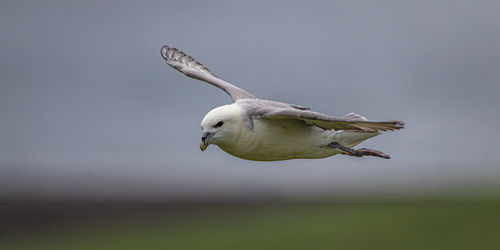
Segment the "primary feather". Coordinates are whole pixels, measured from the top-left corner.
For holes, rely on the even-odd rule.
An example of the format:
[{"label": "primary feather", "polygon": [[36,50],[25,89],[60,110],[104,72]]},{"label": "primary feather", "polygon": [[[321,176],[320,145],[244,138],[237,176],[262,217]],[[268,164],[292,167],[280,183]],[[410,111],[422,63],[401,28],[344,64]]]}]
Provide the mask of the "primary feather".
[{"label": "primary feather", "polygon": [[246,91],[231,84],[225,81],[220,79],[206,67],[199,63],[194,58],[175,48],[170,47],[166,45],[162,47],[161,52],[162,57],[166,60],[167,64],[189,77],[204,81],[224,90],[228,94],[229,94],[234,101],[241,99],[248,98],[255,99],[255,97]]}]

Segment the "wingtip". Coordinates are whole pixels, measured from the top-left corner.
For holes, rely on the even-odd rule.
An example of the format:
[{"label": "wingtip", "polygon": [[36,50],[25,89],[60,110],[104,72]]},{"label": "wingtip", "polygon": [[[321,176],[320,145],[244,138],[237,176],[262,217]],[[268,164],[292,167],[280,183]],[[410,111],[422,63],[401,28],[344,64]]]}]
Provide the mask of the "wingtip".
[{"label": "wingtip", "polygon": [[406,123],[402,121],[395,121],[395,126],[397,129],[401,129],[405,128]]},{"label": "wingtip", "polygon": [[162,46],[161,50],[161,54],[164,59],[166,60],[168,59],[167,55],[167,51],[171,48],[167,45],[163,45],[165,46]]}]

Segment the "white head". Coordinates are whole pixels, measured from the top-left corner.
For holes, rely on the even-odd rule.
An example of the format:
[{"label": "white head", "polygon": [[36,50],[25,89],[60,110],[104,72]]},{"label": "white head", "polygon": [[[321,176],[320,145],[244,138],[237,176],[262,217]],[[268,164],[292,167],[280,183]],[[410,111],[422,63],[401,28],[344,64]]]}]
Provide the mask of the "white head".
[{"label": "white head", "polygon": [[202,140],[200,144],[200,148],[203,152],[207,148],[209,144],[222,145],[229,144],[237,136],[242,125],[243,119],[244,119],[240,108],[235,104],[231,104],[218,107],[208,112],[203,119],[201,123],[201,127],[203,132]]}]

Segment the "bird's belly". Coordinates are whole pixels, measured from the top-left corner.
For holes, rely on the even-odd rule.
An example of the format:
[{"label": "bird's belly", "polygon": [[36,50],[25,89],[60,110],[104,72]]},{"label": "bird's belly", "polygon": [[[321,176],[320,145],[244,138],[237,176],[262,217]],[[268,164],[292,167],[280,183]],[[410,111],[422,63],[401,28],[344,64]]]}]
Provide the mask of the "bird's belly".
[{"label": "bird's belly", "polygon": [[310,126],[300,121],[295,122],[275,120],[255,120],[253,129],[245,133],[231,145],[218,145],[221,149],[228,153],[241,158],[249,160],[264,161],[272,161],[305,158],[323,158],[339,153],[327,146],[331,141],[331,134],[321,129],[314,126]]}]

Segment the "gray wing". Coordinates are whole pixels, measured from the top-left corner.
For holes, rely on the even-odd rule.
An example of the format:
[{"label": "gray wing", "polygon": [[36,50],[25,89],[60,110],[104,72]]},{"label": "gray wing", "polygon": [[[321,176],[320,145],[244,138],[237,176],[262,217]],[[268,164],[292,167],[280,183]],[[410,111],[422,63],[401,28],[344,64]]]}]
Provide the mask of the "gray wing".
[{"label": "gray wing", "polygon": [[246,91],[231,84],[225,81],[220,79],[207,68],[200,63],[195,60],[194,58],[175,48],[171,48],[166,45],[162,47],[161,52],[162,57],[166,60],[167,64],[189,77],[207,82],[223,90],[230,95],[233,101],[246,98],[251,99],[255,99],[256,97]]},{"label": "gray wing", "polygon": [[270,119],[288,119],[301,120],[308,124],[314,125],[326,130],[350,130],[372,132],[380,132],[396,130],[404,128],[404,123],[400,121],[392,121],[378,122],[368,121],[362,116],[352,113],[342,117],[336,117],[308,110],[304,110],[295,108],[289,104],[279,103],[271,101],[257,100],[242,101],[238,102],[245,107],[249,116],[253,118]]}]

